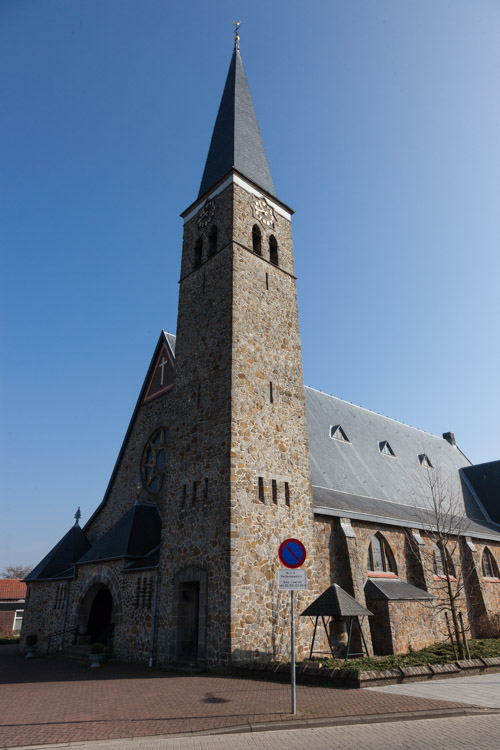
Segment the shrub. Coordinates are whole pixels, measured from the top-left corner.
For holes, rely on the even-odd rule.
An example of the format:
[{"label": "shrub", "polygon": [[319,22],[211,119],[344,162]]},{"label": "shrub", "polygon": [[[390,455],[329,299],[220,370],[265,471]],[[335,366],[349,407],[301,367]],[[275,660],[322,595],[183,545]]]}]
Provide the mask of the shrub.
[{"label": "shrub", "polygon": [[90,649],[90,653],[93,654],[100,654],[104,653],[105,647],[103,646],[105,645],[100,642],[95,642],[91,644]]},{"label": "shrub", "polygon": [[28,634],[26,637],[26,645],[30,647],[36,645],[38,641],[38,637],[37,634]]},{"label": "shrub", "polygon": [[477,627],[478,632],[482,638],[496,639],[500,638],[500,614],[495,613],[488,615],[483,615],[478,622]]}]

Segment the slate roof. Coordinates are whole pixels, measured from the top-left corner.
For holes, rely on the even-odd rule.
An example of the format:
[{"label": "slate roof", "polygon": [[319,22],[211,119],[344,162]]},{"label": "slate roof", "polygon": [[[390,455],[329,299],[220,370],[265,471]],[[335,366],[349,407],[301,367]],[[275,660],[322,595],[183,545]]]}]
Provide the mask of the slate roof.
[{"label": "slate roof", "polygon": [[212,187],[233,168],[237,170],[274,197],[275,191],[264,148],[243,64],[239,50],[234,49],[212,137],[199,193],[199,198]]},{"label": "slate roof", "polygon": [[147,555],[160,544],[161,528],[161,519],[156,505],[136,503],[82,556],[77,561],[77,565],[105,560],[129,558],[142,558]]},{"label": "slate roof", "polygon": [[27,581],[40,580],[44,580],[56,578],[70,578],[74,576],[74,563],[90,548],[90,544],[81,528],[75,524],[32,571],[25,579]]},{"label": "slate roof", "polygon": [[[487,518],[473,489],[461,477],[460,470],[470,466],[470,462],[457,447],[443,439],[305,386],[307,422],[308,426],[312,483],[315,512],[361,518],[378,522],[399,523],[420,527],[430,521],[427,509],[432,499],[427,470],[420,462],[418,456],[426,453],[434,467],[438,468],[443,482],[459,501],[461,513],[468,518],[468,533],[475,535],[486,534],[488,538],[500,536],[500,527]],[[342,426],[349,442],[330,438],[330,426]],[[390,443],[394,456],[382,454],[378,446],[386,440]]]},{"label": "slate roof", "polygon": [[127,572],[132,572],[149,569],[155,568],[159,565],[160,545],[147,555],[132,561],[125,566],[124,569]]},{"label": "slate roof", "polygon": [[493,521],[500,523],[500,460],[466,467],[462,471],[479,497],[483,505]]},{"label": "slate roof", "polygon": [[392,600],[396,601],[409,600],[429,600],[435,598],[430,593],[400,579],[368,578],[365,583],[364,590],[367,601],[374,600]]},{"label": "slate roof", "polygon": [[333,584],[327,589],[302,612],[300,616],[318,616],[372,616],[372,613],[358,602],[337,584]]},{"label": "slate roof", "polygon": [[24,582],[18,579],[0,579],[0,601],[25,599],[27,586]]}]

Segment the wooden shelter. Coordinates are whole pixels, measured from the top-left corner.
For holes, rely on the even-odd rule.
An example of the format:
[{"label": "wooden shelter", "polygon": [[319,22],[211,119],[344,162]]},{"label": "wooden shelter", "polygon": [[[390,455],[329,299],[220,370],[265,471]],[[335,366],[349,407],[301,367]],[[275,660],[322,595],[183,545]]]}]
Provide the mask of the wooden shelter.
[{"label": "wooden shelter", "polygon": [[[355,656],[369,655],[361,624],[359,618],[374,616],[371,612],[358,602],[337,584],[333,584],[327,589],[301,613],[301,616],[315,617],[314,629],[309,658],[312,658],[319,617],[321,618],[332,658],[336,658],[339,654],[335,652],[335,648],[331,641],[331,635],[329,634],[325,617],[331,622],[343,622],[347,635],[347,642],[345,650],[345,660]],[[364,651],[353,653],[350,650],[354,622],[356,622],[361,637],[361,641],[364,647]],[[341,650],[337,646],[337,651]]]}]

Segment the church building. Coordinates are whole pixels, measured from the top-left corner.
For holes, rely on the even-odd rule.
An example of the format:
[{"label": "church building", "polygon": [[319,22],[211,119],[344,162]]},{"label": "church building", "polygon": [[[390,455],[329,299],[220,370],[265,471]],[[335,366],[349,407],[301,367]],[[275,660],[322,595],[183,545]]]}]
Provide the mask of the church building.
[{"label": "church building", "polygon": [[[83,528],[77,522],[27,577],[28,590],[22,635],[37,633],[41,652],[99,641],[119,659],[159,665],[188,661],[209,669],[217,664],[286,659],[289,655],[289,595],[278,589],[278,547],[289,536],[306,545],[308,590],[297,592],[297,659],[308,656],[312,633],[311,620],[299,614],[335,582],[373,614],[363,625],[369,651],[378,654],[405,652],[447,638],[442,592],[450,583],[457,595],[466,630],[473,636],[487,635],[498,623],[500,608],[500,461],[473,467],[457,446],[452,433],[435,436],[304,386],[291,226],[292,210],[276,194],[242,62],[237,37],[197,198],[182,214],[184,224],[176,336],[161,332],[104,498]],[[450,553],[435,541],[436,527],[444,525],[457,540]],[[332,640],[343,636],[332,627]]]}]

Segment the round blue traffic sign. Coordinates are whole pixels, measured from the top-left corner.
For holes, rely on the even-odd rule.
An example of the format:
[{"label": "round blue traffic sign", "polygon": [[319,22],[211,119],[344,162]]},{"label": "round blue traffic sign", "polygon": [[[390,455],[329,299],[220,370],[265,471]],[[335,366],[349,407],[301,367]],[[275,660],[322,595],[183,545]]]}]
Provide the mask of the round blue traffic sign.
[{"label": "round blue traffic sign", "polygon": [[296,539],[290,538],[292,539],[287,539],[283,542],[281,544],[278,551],[278,555],[280,560],[283,565],[289,568],[298,568],[306,561],[306,550],[302,542]]}]

